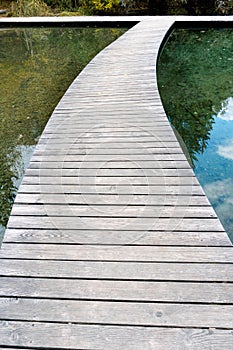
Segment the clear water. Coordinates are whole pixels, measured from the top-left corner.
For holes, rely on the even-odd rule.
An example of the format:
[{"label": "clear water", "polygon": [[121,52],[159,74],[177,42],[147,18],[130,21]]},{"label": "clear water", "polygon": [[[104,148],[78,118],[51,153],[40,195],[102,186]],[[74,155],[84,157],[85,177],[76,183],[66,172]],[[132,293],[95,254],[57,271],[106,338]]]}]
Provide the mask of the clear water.
[{"label": "clear water", "polygon": [[162,101],[169,120],[181,136],[187,147],[194,171],[219,217],[225,229],[233,242],[233,29],[210,29],[208,30],[177,30],[172,34],[164,48],[159,60],[157,69],[159,88]]},{"label": "clear water", "polygon": [[202,154],[198,154],[197,159],[194,163],[195,165],[195,172],[209,199],[214,207],[231,239],[233,242],[233,98],[231,97],[222,102],[222,108],[217,115],[214,116],[214,120],[213,127],[210,134],[210,138],[208,142],[208,146]]},{"label": "clear water", "polygon": [[0,30],[0,149],[0,244],[17,190],[36,143],[44,128],[52,112],[64,93],[77,75],[94,56],[107,45],[121,35],[127,29],[105,28],[24,28],[16,29]]}]

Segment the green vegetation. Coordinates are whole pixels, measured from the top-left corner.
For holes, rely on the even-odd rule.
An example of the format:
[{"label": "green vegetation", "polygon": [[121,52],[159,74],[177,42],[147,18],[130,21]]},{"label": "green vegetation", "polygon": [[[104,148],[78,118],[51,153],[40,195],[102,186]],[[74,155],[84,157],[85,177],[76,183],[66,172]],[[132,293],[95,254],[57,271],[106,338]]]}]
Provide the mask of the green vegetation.
[{"label": "green vegetation", "polygon": [[81,0],[80,2],[79,0],[79,5],[82,9],[82,10],[88,14],[92,14],[109,13],[113,13],[117,11],[117,10],[120,6],[120,0]]},{"label": "green vegetation", "polygon": [[233,0],[7,0],[0,0],[0,6],[9,10],[8,15],[21,16],[55,15],[59,14],[72,15],[114,15],[164,15],[208,15],[221,14],[219,15],[233,14]]},{"label": "green vegetation", "polygon": [[166,112],[172,124],[182,137],[188,149],[192,161],[194,161],[197,154],[203,152],[207,144],[214,119],[213,115],[220,111],[222,107],[222,102],[230,96],[233,96],[233,59],[232,52],[233,30],[218,30],[196,31],[176,30],[172,35],[166,45],[160,57],[158,64],[158,82],[162,101]]},{"label": "green vegetation", "polygon": [[42,132],[47,121],[56,105],[72,81],[87,63],[103,48],[123,33],[124,29],[96,29],[84,28],[80,29],[62,28],[40,28],[32,29],[21,29],[1,31],[0,73],[1,77],[0,90],[1,97],[0,112],[0,224],[5,226],[7,222],[12,203],[15,195],[17,179],[21,177],[23,162],[20,151],[22,147],[34,145]]},{"label": "green vegetation", "polygon": [[23,17],[32,16],[48,16],[52,15],[52,11],[51,10],[43,0],[26,0],[28,1],[22,0],[17,0],[15,4],[13,2],[13,12],[12,12],[14,16],[19,16]]}]

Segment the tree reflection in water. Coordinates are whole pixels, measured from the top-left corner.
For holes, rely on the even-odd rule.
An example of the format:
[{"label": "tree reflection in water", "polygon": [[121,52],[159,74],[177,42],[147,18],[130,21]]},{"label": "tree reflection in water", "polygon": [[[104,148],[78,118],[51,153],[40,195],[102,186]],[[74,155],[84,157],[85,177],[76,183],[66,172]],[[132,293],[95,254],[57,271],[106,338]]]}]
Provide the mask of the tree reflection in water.
[{"label": "tree reflection in water", "polygon": [[[171,123],[183,140],[188,150],[194,170],[207,195],[216,211],[225,228],[233,241],[233,191],[229,199],[229,191],[233,186],[228,184],[233,184],[233,159],[225,156],[219,152],[224,150],[229,153],[229,142],[233,140],[233,122],[224,120],[224,115],[233,114],[233,109],[231,104],[233,93],[233,29],[210,29],[208,30],[176,30],[172,35],[162,51],[157,67],[159,88],[165,111]],[[225,147],[228,141],[228,148]],[[215,194],[212,192],[215,187]]]}]

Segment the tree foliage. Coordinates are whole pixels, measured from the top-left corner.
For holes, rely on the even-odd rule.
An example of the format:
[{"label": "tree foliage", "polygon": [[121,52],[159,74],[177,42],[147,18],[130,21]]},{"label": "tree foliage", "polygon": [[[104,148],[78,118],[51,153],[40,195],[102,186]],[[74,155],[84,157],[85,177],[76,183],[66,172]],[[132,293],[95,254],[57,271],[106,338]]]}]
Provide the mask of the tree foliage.
[{"label": "tree foliage", "polygon": [[233,0],[14,0],[13,2],[16,4],[14,12],[17,15],[25,16],[34,15],[51,15],[52,12],[63,11],[74,11],[78,14],[101,15],[110,14],[129,15],[133,14],[144,15],[196,15],[233,14]]},{"label": "tree foliage", "polygon": [[17,16],[23,17],[36,16],[48,16],[52,14],[51,10],[43,0],[17,0],[15,5],[14,8],[14,14]]},{"label": "tree foliage", "polygon": [[92,14],[99,14],[107,12],[108,13],[114,12],[119,6],[120,4],[120,0],[80,0],[79,3],[83,8],[83,9]]}]

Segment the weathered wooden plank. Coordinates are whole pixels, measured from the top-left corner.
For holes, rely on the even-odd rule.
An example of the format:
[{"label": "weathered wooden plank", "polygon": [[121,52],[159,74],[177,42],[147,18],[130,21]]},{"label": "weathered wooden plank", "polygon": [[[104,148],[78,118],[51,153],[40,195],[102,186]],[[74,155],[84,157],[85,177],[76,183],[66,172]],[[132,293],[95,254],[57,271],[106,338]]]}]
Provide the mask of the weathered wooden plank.
[{"label": "weathered wooden plank", "polygon": [[[95,106],[99,111],[105,106],[111,110],[118,104],[118,108],[122,108],[122,110],[125,106],[127,111],[133,107],[137,110],[138,108],[142,109],[148,109],[148,102],[150,102],[150,106],[157,107],[155,106],[161,107],[161,104],[158,98],[154,97],[149,100],[149,97],[147,93],[147,100],[142,98],[141,99],[126,95],[125,99],[121,98],[117,98],[117,96],[112,95],[107,99],[99,95],[95,101],[90,101],[87,95],[81,98],[83,105],[89,102],[88,108],[93,110]],[[140,91],[139,87],[137,86],[139,81],[142,79],[144,83],[145,83],[151,79],[153,75],[153,71],[151,72],[143,73],[139,71],[137,72],[135,71],[130,73],[132,75],[127,78],[129,79],[125,79],[125,82],[130,82],[132,77],[135,76],[135,83],[133,88],[131,88],[131,92],[136,91],[139,93]],[[75,97],[74,95],[72,100],[68,102],[64,101],[62,105],[63,109],[62,107],[56,109],[61,112],[65,111],[71,106],[73,101]],[[116,71],[115,74],[108,73],[108,78],[116,81],[124,77],[125,76],[124,72],[119,72],[119,76],[116,76]],[[89,76],[89,82],[95,82],[94,78]],[[117,60],[115,56],[113,61]],[[125,71],[127,69],[125,66]],[[94,71],[97,72],[97,70]],[[73,108],[74,111],[74,105]]]},{"label": "weathered wooden plank", "polygon": [[[74,128],[68,127],[62,118],[60,126],[57,119],[57,127],[55,124],[51,130],[48,124],[44,131],[43,137],[50,137],[50,135],[62,135],[79,136],[79,132],[82,138],[95,138],[101,136],[109,138],[109,137],[132,138],[153,137],[157,138],[161,135],[165,135],[169,134],[174,135],[173,130],[171,126],[167,120],[167,124],[160,125],[156,124],[149,130],[145,128],[133,124],[129,125],[129,124],[122,122],[123,126],[119,127],[116,123],[117,120],[113,121],[113,125],[108,125],[107,129],[100,124],[98,118],[93,117],[93,112],[91,117],[83,117],[81,121],[80,118],[76,113],[76,116],[69,120],[77,122]],[[77,96],[75,100],[69,102],[75,104],[77,100],[81,98],[81,96]],[[66,127],[61,127],[63,123]],[[92,125],[88,126],[92,121]],[[77,107],[75,111],[78,111]],[[106,118],[105,123],[106,125]],[[111,123],[111,117],[110,120]]]},{"label": "weathered wooden plank", "polygon": [[[132,145],[125,148],[107,147],[109,148],[100,147],[98,148],[89,146],[85,146],[78,144],[72,144],[72,146],[65,149],[65,154],[70,155],[68,154],[83,155],[89,154],[98,155],[108,155],[108,154],[117,156],[120,155],[131,155],[133,154],[138,155],[145,154],[158,155],[162,155],[169,154],[167,155],[179,154],[183,154],[181,149],[177,143],[175,147],[165,147],[161,142],[159,147],[147,147],[149,148],[141,147],[132,147]],[[64,146],[68,146],[63,144],[37,144],[35,152],[39,151],[43,154],[47,152],[52,155],[52,153],[56,155],[58,151],[64,152]]]},{"label": "weathered wooden plank", "polygon": [[[65,122],[61,115],[60,122],[57,116],[55,120],[55,123],[49,122],[43,132],[44,135],[57,133],[66,134],[66,133],[71,134],[80,132],[84,132],[86,136],[90,134],[94,136],[97,134],[110,135],[115,134],[116,132],[117,136],[122,135],[130,136],[147,135],[152,135],[158,131],[171,131],[172,128],[169,122],[165,119],[161,122],[156,122],[155,126],[150,128],[146,127],[139,127],[132,124],[124,124],[119,126],[119,124],[113,122],[111,125],[107,124],[105,119],[105,124],[93,126],[88,131],[86,125],[82,123],[89,120],[86,116],[80,124],[76,123],[71,128],[71,123]],[[81,120],[79,116],[77,119],[77,114],[73,119],[73,121]],[[123,94],[123,99],[125,96]],[[96,118],[93,119],[96,121]]]},{"label": "weathered wooden plank", "polygon": [[[157,176],[162,178],[165,184],[165,177],[174,177],[178,176],[181,177],[185,177],[189,176],[193,177],[193,171],[189,168],[176,168],[174,165],[173,168],[158,168],[144,169],[139,167],[135,169],[124,169],[126,168],[118,169],[106,169],[98,168],[88,169],[82,168],[82,165],[77,166],[71,162],[62,163],[64,162],[57,163],[51,162],[44,162],[40,163],[36,162],[34,163],[30,163],[29,168],[32,169],[39,169],[39,171],[46,169],[58,169],[61,175],[66,176],[88,177],[92,176],[99,177],[123,177],[127,176],[132,177],[142,177],[146,178],[153,177]],[[181,181],[182,184],[182,178]]]},{"label": "weathered wooden plank", "polygon": [[165,282],[124,281],[88,280],[34,278],[1,277],[0,292],[0,297],[20,297],[41,298],[85,300],[103,300],[126,301],[170,302],[183,303],[202,303],[221,304],[232,303],[233,299],[233,284],[223,283]]},{"label": "weathered wooden plank", "polygon": [[[124,119],[123,120],[119,119],[118,125],[116,119],[117,115],[110,118],[106,124],[106,116],[101,119],[97,116],[93,118],[93,115],[89,116],[80,117],[79,112],[77,107],[76,114],[72,117],[67,117],[66,113],[58,117],[51,118],[44,130],[44,135],[48,138],[54,134],[67,136],[68,135],[83,137],[93,137],[95,138],[100,136],[107,137],[114,136],[129,137],[134,137],[145,136],[154,137],[154,141],[159,141],[156,137],[157,131],[160,133],[174,133],[174,131],[171,127],[170,123],[166,120],[164,114],[160,120],[155,120],[153,115],[151,119],[148,114],[147,121],[139,116],[133,115],[134,121],[128,118],[128,121]],[[119,121],[121,122],[122,126],[119,126]],[[107,123],[113,124],[111,126]]]},{"label": "weathered wooden plank", "polygon": [[[117,107],[119,111],[119,109],[123,111],[133,109],[144,111],[145,110],[149,111],[148,105],[148,101],[142,99],[135,102],[132,98],[127,101],[127,96],[126,101],[112,100],[103,101],[103,99],[98,100],[93,103],[89,100],[87,96],[82,100],[84,104],[89,103],[86,109],[87,113],[90,109],[92,112],[95,107],[98,111],[102,111],[106,105],[105,112],[110,111]],[[131,91],[136,91],[134,90],[139,88],[135,87],[140,81],[140,79],[143,79],[145,83],[150,81],[151,76],[145,74],[140,76],[140,71],[136,75],[136,71],[131,75],[128,79],[124,79],[124,83],[130,83],[132,78],[135,77],[134,87],[131,88]],[[109,74],[107,79],[111,78],[111,84],[113,84],[115,79],[116,83],[120,79],[124,77],[124,72],[119,71],[117,75],[113,75]],[[159,101],[156,97],[150,100],[150,106],[156,107],[159,106]],[[64,111],[67,111],[66,106],[70,106],[74,100],[75,96],[73,96],[73,101],[71,99],[70,104],[64,101],[63,104]],[[92,83],[96,82],[94,78],[89,76],[88,83],[92,82]],[[104,83],[104,77],[101,82]],[[58,110],[63,111],[63,108]],[[115,59],[116,61],[116,56]]]},{"label": "weathered wooden plank", "polygon": [[[59,139],[63,138],[65,140],[75,137],[75,141],[86,142],[91,142],[95,143],[100,141],[104,143],[106,142],[117,141],[119,138],[119,142],[151,142],[160,140],[161,142],[165,138],[171,141],[177,141],[170,127],[165,128],[159,128],[155,131],[149,132],[145,130],[137,131],[122,131],[114,132],[116,131],[104,132],[93,132],[90,126],[89,130],[86,126],[86,130],[79,131],[78,129],[72,129],[72,131],[56,128],[54,128],[54,132],[48,132],[47,130],[43,134],[42,140],[47,140],[45,139],[51,140],[55,138]],[[170,139],[170,135],[172,136]]]},{"label": "weathered wooden plank", "polygon": [[[103,81],[96,81],[93,76],[91,77],[86,70],[85,75],[87,80],[96,83],[92,91],[84,81],[76,81],[66,94],[67,100],[63,100],[62,103],[57,106],[55,114],[58,116],[66,112],[69,116],[73,116],[75,110],[80,109],[83,113],[79,116],[81,117],[85,116],[90,110],[93,111],[93,106],[97,101],[98,111],[106,103],[107,107],[113,103],[119,102],[119,108],[122,108],[122,103],[127,102],[133,102],[138,105],[141,109],[146,109],[148,114],[152,115],[151,111],[146,104],[138,100],[144,100],[143,97],[147,99],[152,104],[160,109],[158,116],[162,113],[161,104],[158,95],[153,95],[153,86],[151,81],[150,81],[153,74],[153,68],[151,69],[144,67],[144,72],[142,72],[143,68],[138,71],[133,67],[129,70],[122,61],[122,57],[120,54],[118,64],[122,70],[118,75],[116,71],[109,73],[109,77],[123,88],[119,91],[114,90],[113,84],[109,84],[109,88],[104,91]],[[124,81],[119,82],[119,77],[123,77],[128,81],[133,77],[135,77],[135,83],[128,87],[128,93],[126,96]],[[125,103],[126,110],[126,114],[119,115],[120,119],[126,117],[128,112],[134,111],[137,116],[137,109],[132,109]],[[99,73],[97,67],[90,62],[89,69],[92,64],[91,70],[97,74]],[[74,102],[78,99],[79,97],[83,105],[79,106],[74,106]],[[116,60],[117,56],[117,51],[113,51],[115,58],[110,58],[113,64]],[[130,73],[131,76],[125,77],[126,72]],[[95,98],[95,101],[89,100],[89,93],[90,95],[90,99]],[[100,117],[103,115],[99,113],[96,115]],[[82,90],[77,90],[78,87],[82,87]],[[104,62],[103,54],[101,61]],[[101,76],[101,77],[104,81],[106,78]],[[93,120],[96,116],[92,114]],[[140,80],[142,84],[139,86]],[[87,101],[89,105],[85,105]],[[148,81],[148,86],[145,85]],[[105,109],[105,116],[107,111]],[[111,118],[112,114],[108,116]],[[140,96],[140,92],[143,94]]]},{"label": "weathered wooden plank", "polygon": [[78,260],[115,261],[168,262],[213,262],[226,263],[233,262],[233,250],[229,247],[184,247],[156,246],[134,246],[133,249],[129,246],[96,246],[52,244],[29,244],[7,243],[3,243],[0,254],[0,258],[31,259],[45,259]]},{"label": "weathered wooden plank", "polygon": [[192,206],[188,204],[181,206],[176,206],[156,205],[152,206],[147,204],[135,205],[127,204],[129,205],[119,205],[103,204],[97,205],[99,204],[90,205],[90,203],[82,204],[78,205],[74,204],[47,204],[42,205],[40,204],[33,204],[29,206],[26,204],[15,204],[10,215],[20,216],[20,215],[24,216],[28,215],[33,216],[50,216],[54,217],[59,216],[65,216],[70,217],[74,216],[83,217],[96,217],[96,216],[105,218],[107,217],[116,218],[133,218],[137,217],[146,218],[199,218],[217,218],[216,214],[211,206],[205,206],[200,208],[199,206]]},{"label": "weathered wooden plank", "polygon": [[23,181],[23,185],[30,184],[36,185],[39,184],[43,185],[44,184],[54,185],[58,184],[67,185],[78,185],[82,184],[99,185],[110,185],[119,184],[119,186],[126,184],[131,188],[130,195],[132,191],[131,185],[138,185],[142,184],[147,185],[148,188],[151,185],[163,185],[167,187],[171,185],[190,185],[190,195],[191,193],[193,185],[198,185],[197,179],[193,176],[183,176],[182,178],[178,176],[173,176],[165,178],[161,176],[149,176],[151,177],[143,176],[123,176],[119,177],[115,176],[98,176],[98,170],[96,176],[90,174],[83,179],[83,175],[79,177],[78,170],[74,170],[70,176],[63,175],[63,172],[68,175],[67,170],[57,169],[27,169],[26,175],[24,177]]},{"label": "weathered wooden plank", "polygon": [[83,217],[71,216],[51,216],[48,212],[46,216],[32,216],[28,215],[24,216],[11,216],[8,223],[8,227],[13,228],[45,228],[73,229],[74,227],[78,229],[96,229],[115,230],[134,230],[136,226],[138,230],[152,230],[169,231],[173,230],[182,231],[187,231],[188,228],[191,231],[223,231],[223,228],[219,220],[215,218],[191,218],[182,217],[178,218],[165,218],[161,217],[157,218],[144,218],[139,216],[135,217],[105,217],[104,220],[96,212],[96,217],[81,216]]},{"label": "weathered wooden plank", "polygon": [[135,325],[177,327],[197,327],[220,328],[233,329],[233,305],[213,305],[185,304],[147,303],[109,302],[69,300],[28,299],[20,298],[0,298],[1,319],[33,321],[64,322],[95,324]]},{"label": "weathered wooden plank", "polygon": [[40,277],[92,279],[131,280],[158,281],[170,281],[223,282],[233,282],[233,264],[231,263],[193,263],[170,263],[158,262],[154,263],[126,262],[113,262],[91,261],[33,260],[19,259],[4,259],[0,257],[1,266],[0,275],[3,276]]},{"label": "weathered wooden plank", "polygon": [[205,196],[196,196],[192,195],[188,196],[175,194],[176,195],[168,195],[164,196],[160,195],[153,195],[127,194],[129,195],[123,194],[88,194],[82,195],[84,194],[73,194],[67,195],[55,193],[43,193],[33,194],[23,193],[19,192],[15,200],[15,204],[43,204],[47,205],[52,204],[64,204],[68,205],[70,204],[81,205],[85,204],[92,205],[110,204],[127,205],[167,205],[182,206],[186,205],[195,206],[201,206],[205,207],[210,205],[209,202]]},{"label": "weathered wooden plank", "polygon": [[149,350],[153,349],[166,350],[182,350],[186,349],[195,350],[217,350],[221,349],[228,350],[233,347],[232,330],[209,329],[177,328],[155,327],[142,327],[95,325],[61,324],[58,323],[54,324],[38,322],[2,321],[0,324],[0,344],[14,346],[21,350],[17,345],[20,343],[23,346],[33,350],[33,347],[41,349],[53,347],[60,349],[102,349],[117,350],[121,349],[130,350],[137,350],[142,349]]},{"label": "weathered wooden plank", "polygon": [[[124,110],[125,116],[123,117],[120,116],[121,111],[118,107],[115,111],[106,111],[102,110],[100,111],[96,110],[93,117],[93,110],[84,111],[85,106],[82,108],[77,107],[74,111],[67,112],[53,113],[53,116],[48,123],[48,128],[53,127],[61,131],[61,126],[64,125],[64,127],[74,126],[74,129],[78,130],[83,129],[86,131],[93,130],[93,128],[109,126],[109,122],[114,126],[119,126],[119,121],[124,128],[133,127],[146,131],[157,128],[158,126],[167,125],[168,121],[165,119],[165,115],[164,111],[158,111],[158,116],[156,113],[156,119],[152,112],[148,112],[147,110],[136,112],[130,109],[125,111]],[[141,113],[144,113],[142,118]],[[117,117],[118,119],[118,125],[117,122]],[[82,102],[80,100],[80,105]],[[45,131],[48,129],[46,127]],[[76,99],[78,99],[78,95]]]},{"label": "weathered wooden plank", "polygon": [[81,140],[85,139],[89,139],[95,141],[95,139],[102,138],[104,142],[104,140],[110,138],[131,138],[139,139],[146,137],[148,141],[155,139],[162,137],[166,135],[173,135],[171,126],[168,123],[167,125],[159,128],[153,129],[149,132],[146,130],[136,130],[132,131],[128,130],[117,130],[111,129],[108,131],[96,130],[93,126],[89,131],[87,128],[80,131],[74,128],[70,129],[56,128],[51,128],[49,133],[48,127],[43,134],[42,138],[51,138],[55,137],[59,138],[62,137],[66,138],[67,136],[72,137],[74,135],[81,138]]},{"label": "weathered wooden plank", "polygon": [[32,162],[55,161],[55,162],[66,161],[72,162],[71,161],[83,162],[81,161],[90,162],[94,161],[99,162],[105,162],[109,161],[113,162],[120,161],[124,161],[128,162],[135,161],[154,161],[156,162],[161,160],[166,161],[182,161],[186,160],[185,154],[156,154],[152,155],[147,153],[143,154],[122,155],[112,154],[103,155],[93,154],[93,152],[89,152],[91,153],[86,155],[74,154],[67,154],[64,150],[58,151],[54,154],[50,151],[45,151],[43,152],[39,151],[35,151],[31,159]]},{"label": "weathered wooden plank", "polygon": [[[183,195],[190,196],[188,195],[203,196],[204,193],[203,190],[200,186],[190,185],[182,185],[182,183],[177,185],[167,184],[155,185],[146,183],[139,179],[139,184],[135,183],[131,183],[127,181],[127,178],[118,179],[118,182],[114,181],[106,180],[106,184],[104,183],[85,184],[86,179],[82,178],[84,183],[75,185],[66,185],[62,183],[59,185],[47,184],[39,184],[31,185],[23,183],[20,187],[18,193],[42,193],[40,194],[49,193],[55,193],[68,195],[71,194],[101,194],[105,195],[112,194],[136,195]],[[192,178],[194,181],[196,180]]]},{"label": "weathered wooden plank", "polygon": [[225,232],[192,232],[188,231],[184,232],[176,231],[153,231],[143,232],[135,230],[131,231],[119,230],[74,230],[65,230],[28,229],[12,229],[8,228],[4,241],[6,242],[31,243],[65,243],[88,244],[99,244],[106,245],[111,244],[115,245],[120,244],[125,245],[129,244],[134,245],[159,245],[166,246],[164,245],[173,246],[173,245],[180,246],[231,246],[231,243]]},{"label": "weathered wooden plank", "polygon": [[148,140],[147,142],[143,141],[139,142],[139,140],[135,140],[129,143],[128,140],[114,140],[106,142],[106,140],[102,142],[100,137],[99,142],[93,142],[82,142],[77,138],[72,138],[60,138],[59,142],[55,139],[48,138],[48,139],[39,140],[38,144],[49,149],[49,147],[63,147],[75,149],[75,145],[77,148],[90,149],[103,149],[107,148],[116,149],[124,149],[133,148],[135,149],[142,148],[144,151],[148,149],[163,148],[168,149],[168,151],[173,148],[181,148],[177,140],[171,140],[167,138],[165,139],[159,139],[149,142]]},{"label": "weathered wooden plank", "polygon": [[154,147],[156,141],[159,142],[167,143],[172,142],[172,144],[177,145],[177,138],[169,133],[164,134],[160,133],[156,138],[152,136],[150,137],[119,137],[115,136],[103,138],[102,136],[98,137],[85,137],[73,136],[67,137],[69,136],[60,135],[60,137],[56,136],[42,136],[40,139],[40,143],[79,143],[85,145],[91,144],[93,145],[98,144],[107,147],[109,143],[110,145],[114,143],[119,144],[123,143],[139,145],[142,143],[145,145],[149,146],[152,144]]},{"label": "weathered wooden plank", "polygon": [[48,213],[47,216],[38,217],[36,216],[11,216],[8,222],[8,227],[13,228],[43,228],[73,229],[74,227],[78,229],[101,229],[134,230],[136,226],[138,230],[151,230],[155,229],[163,231],[169,231],[173,230],[182,231],[187,231],[188,228],[191,231],[224,231],[219,219],[213,218],[191,218],[182,217],[180,218],[143,218],[139,216],[137,217],[105,217],[104,220],[96,214],[96,217],[78,217],[74,216],[66,217],[58,216],[54,217]]},{"label": "weathered wooden plank", "polygon": [[[148,94],[153,94],[152,86],[149,86],[143,93],[138,84],[134,84],[134,86],[129,87],[129,92],[126,96],[123,91],[115,91],[110,88],[103,92],[103,87],[102,82],[96,82],[96,86],[91,89],[87,87],[82,91],[76,91],[76,94],[67,93],[66,96],[69,95],[71,102],[70,104],[64,101],[62,105],[58,106],[56,110],[56,115],[57,115],[66,111],[66,108],[72,107],[72,103],[76,100],[77,97],[82,98],[82,101],[89,102],[88,108],[92,107],[96,104],[113,103],[119,102],[120,106],[123,103],[132,102],[139,103],[139,105],[143,105],[140,103],[146,101],[138,101],[143,99],[143,97],[148,97]],[[147,76],[154,73],[146,69],[138,71],[134,70],[137,81],[141,78],[149,80]],[[119,75],[112,72],[108,75],[117,81],[119,76],[122,76],[122,72],[119,72]],[[154,96],[153,103],[159,104],[159,100],[158,96]],[[127,69],[123,63],[122,69],[127,70]],[[97,70],[93,64],[92,71]],[[99,93],[97,87],[100,87],[102,91]],[[96,100],[90,100],[93,96]],[[105,101],[106,97],[109,100]],[[142,92],[142,96],[141,97],[140,92]],[[112,60],[116,59],[115,56]],[[133,71],[131,69],[131,74]],[[120,61],[119,64],[120,67]]]},{"label": "weathered wooden plank", "polygon": [[80,161],[72,160],[74,161],[69,161],[64,158],[59,161],[55,160],[56,161],[47,160],[46,158],[39,161],[41,162],[36,162],[32,160],[30,163],[31,168],[39,166],[40,168],[46,167],[57,168],[57,167],[61,168],[61,163],[64,168],[69,167],[67,168],[84,169],[141,169],[145,170],[150,169],[190,169],[190,166],[186,160],[180,161],[167,160],[162,160],[156,161],[152,159],[147,161],[140,161],[142,160],[134,161],[128,160],[122,161],[118,161],[113,159],[109,161],[101,161],[97,162],[87,161]]}]

